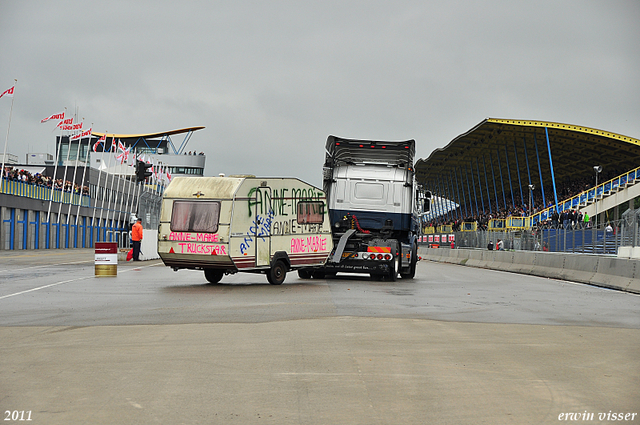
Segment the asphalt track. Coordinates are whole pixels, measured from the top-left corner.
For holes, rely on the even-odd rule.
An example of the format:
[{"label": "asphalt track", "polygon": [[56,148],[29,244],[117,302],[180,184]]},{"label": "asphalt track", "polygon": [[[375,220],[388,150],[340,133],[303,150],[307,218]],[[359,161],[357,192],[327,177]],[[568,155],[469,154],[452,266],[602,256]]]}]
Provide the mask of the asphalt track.
[{"label": "asphalt track", "polygon": [[264,424],[552,424],[580,414],[582,423],[613,423],[611,414],[623,413],[624,423],[640,423],[640,296],[557,280],[422,261],[415,279],[384,282],[339,275],[337,279],[301,280],[291,272],[282,286],[270,286],[263,275],[239,274],[223,278],[221,285],[206,285],[202,272],[172,271],[157,261],[120,264],[117,278],[94,277],[92,250],[1,252],[0,263],[0,411],[10,424],[13,412],[29,412],[32,424],[166,424]]}]

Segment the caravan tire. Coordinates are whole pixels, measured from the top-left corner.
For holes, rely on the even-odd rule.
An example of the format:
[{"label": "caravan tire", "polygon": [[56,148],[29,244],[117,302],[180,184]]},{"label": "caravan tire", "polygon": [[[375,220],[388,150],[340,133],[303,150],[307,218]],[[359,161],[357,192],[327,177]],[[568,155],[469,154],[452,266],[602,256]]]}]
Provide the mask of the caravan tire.
[{"label": "caravan tire", "polygon": [[273,265],[267,272],[267,279],[270,284],[275,285],[279,285],[283,283],[286,277],[287,267],[285,263],[281,260],[277,260]]},{"label": "caravan tire", "polygon": [[211,284],[218,284],[224,275],[224,270],[206,268],[208,269],[204,269],[205,278],[206,278],[210,285]]}]

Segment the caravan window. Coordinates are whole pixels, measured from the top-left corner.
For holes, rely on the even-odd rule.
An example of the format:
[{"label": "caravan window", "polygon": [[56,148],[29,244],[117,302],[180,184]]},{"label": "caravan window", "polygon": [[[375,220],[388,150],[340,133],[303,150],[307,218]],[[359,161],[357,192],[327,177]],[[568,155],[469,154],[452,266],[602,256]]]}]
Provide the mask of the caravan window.
[{"label": "caravan window", "polygon": [[299,202],[297,208],[297,220],[298,224],[322,224],[324,217],[324,202]]},{"label": "caravan window", "polygon": [[218,231],[218,227],[220,207],[220,202],[214,201],[175,201],[173,205],[171,221],[171,231],[178,232],[214,233]]}]

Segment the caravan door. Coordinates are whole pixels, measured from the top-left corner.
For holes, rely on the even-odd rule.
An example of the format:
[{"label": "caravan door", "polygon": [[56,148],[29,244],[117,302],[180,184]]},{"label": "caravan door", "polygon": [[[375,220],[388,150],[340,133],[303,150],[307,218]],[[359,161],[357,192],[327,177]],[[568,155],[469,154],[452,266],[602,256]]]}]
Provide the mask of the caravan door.
[{"label": "caravan door", "polygon": [[259,187],[255,192],[255,219],[252,228],[255,244],[256,253],[255,251],[256,266],[270,266],[271,239],[271,227],[273,219],[273,214],[271,206],[271,189],[267,187]]}]

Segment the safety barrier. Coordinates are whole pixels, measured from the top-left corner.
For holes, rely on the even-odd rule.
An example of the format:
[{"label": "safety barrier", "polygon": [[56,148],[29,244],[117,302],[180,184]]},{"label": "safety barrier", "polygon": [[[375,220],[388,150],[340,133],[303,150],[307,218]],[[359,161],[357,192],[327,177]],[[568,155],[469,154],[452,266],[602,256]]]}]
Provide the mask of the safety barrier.
[{"label": "safety barrier", "polygon": [[640,267],[638,260],[595,255],[550,253],[544,252],[510,251],[492,251],[476,249],[458,249],[440,248],[436,249],[420,246],[419,255],[424,259],[440,262],[492,269],[552,278],[577,282],[615,289],[640,294]]},{"label": "safety barrier", "polygon": [[[51,199],[51,188],[36,185],[20,181],[8,180],[5,178],[2,182],[0,193],[48,201]],[[60,189],[54,189],[52,202],[59,202],[61,201],[66,204],[79,205],[87,207],[91,206],[91,198],[87,195],[81,195],[77,193],[65,192]]]},{"label": "safety barrier", "polygon": [[465,232],[473,232],[477,231],[477,222],[473,221],[475,222],[463,222],[461,225],[460,231]]},{"label": "safety barrier", "polygon": [[110,217],[102,219],[90,215],[79,215],[63,213],[51,212],[49,221],[47,221],[47,211],[42,211],[8,207],[0,207],[0,250],[54,249],[71,248],[84,248],[93,247],[95,242],[115,242],[121,247],[129,246],[128,228],[127,224],[128,216],[119,219]]},{"label": "safety barrier", "polygon": [[488,224],[488,228],[491,230],[505,230],[506,228],[506,220],[504,219],[491,219]]}]

